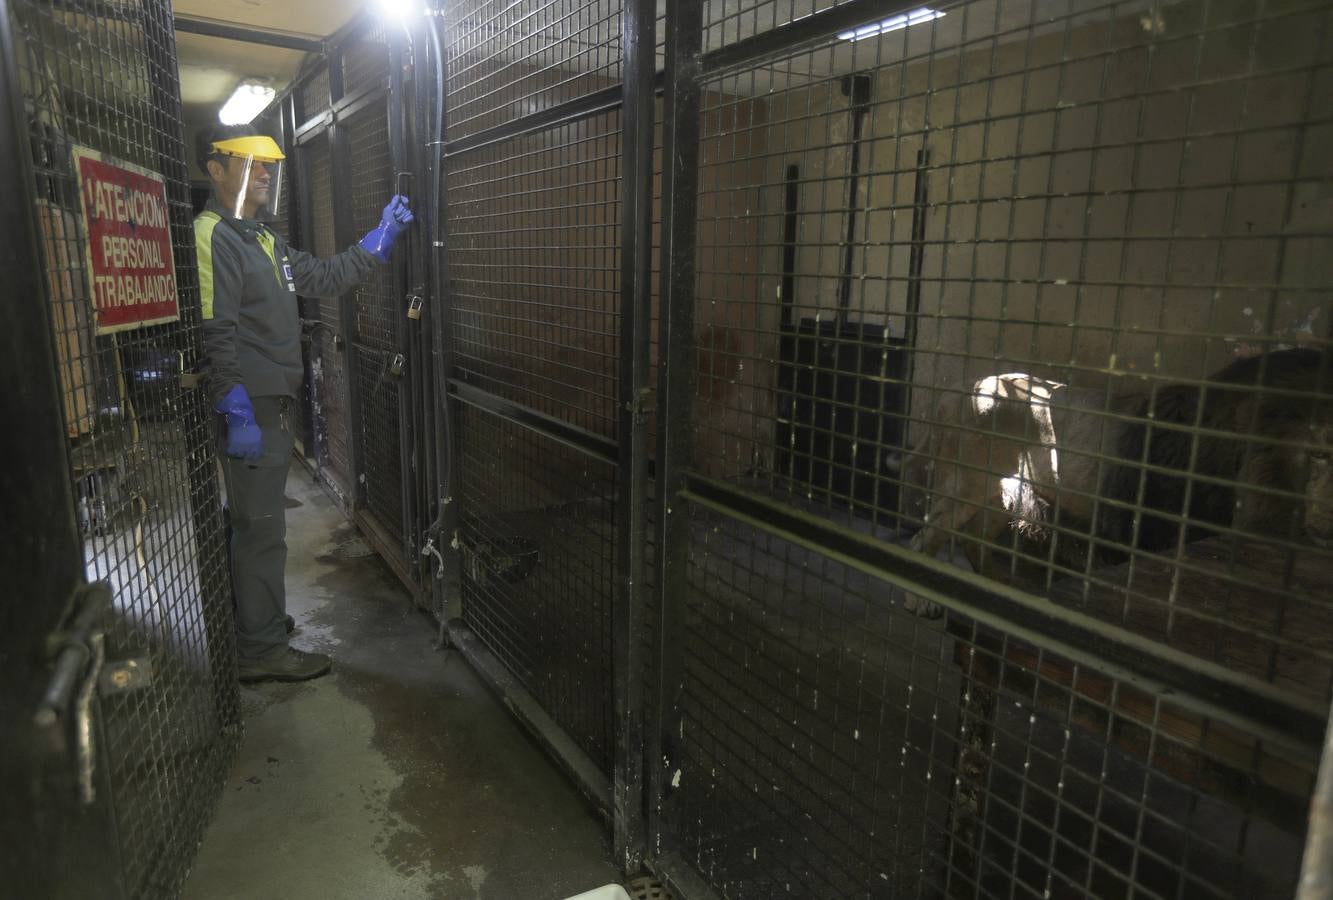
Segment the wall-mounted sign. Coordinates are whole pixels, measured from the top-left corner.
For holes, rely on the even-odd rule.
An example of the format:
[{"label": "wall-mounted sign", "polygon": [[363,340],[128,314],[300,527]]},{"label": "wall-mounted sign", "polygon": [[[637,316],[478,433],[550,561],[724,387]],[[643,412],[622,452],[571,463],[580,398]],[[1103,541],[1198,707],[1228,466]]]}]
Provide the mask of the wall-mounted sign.
[{"label": "wall-mounted sign", "polygon": [[86,247],[86,265],[96,333],[102,335],[177,320],[179,313],[165,181],[161,175],[84,147],[73,147],[72,156],[78,179]]}]

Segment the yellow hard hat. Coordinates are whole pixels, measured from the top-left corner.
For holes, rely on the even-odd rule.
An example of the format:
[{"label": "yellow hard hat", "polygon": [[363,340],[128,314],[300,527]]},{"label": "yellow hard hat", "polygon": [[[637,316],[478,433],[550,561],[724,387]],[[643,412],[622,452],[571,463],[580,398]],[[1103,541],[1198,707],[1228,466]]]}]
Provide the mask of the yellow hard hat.
[{"label": "yellow hard hat", "polygon": [[264,162],[275,162],[284,160],[285,156],[278,145],[271,137],[264,135],[254,135],[234,138],[212,143],[212,150],[220,154],[242,158],[251,158]]}]

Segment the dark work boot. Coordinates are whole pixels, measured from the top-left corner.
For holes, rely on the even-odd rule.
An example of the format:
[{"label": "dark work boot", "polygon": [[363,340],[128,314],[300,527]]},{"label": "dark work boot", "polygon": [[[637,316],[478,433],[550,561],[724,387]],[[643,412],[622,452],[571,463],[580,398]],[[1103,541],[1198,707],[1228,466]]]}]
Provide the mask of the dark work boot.
[{"label": "dark work boot", "polygon": [[295,629],[295,621],[293,616],[287,615],[285,618],[285,629],[287,634],[292,634]]},{"label": "dark work boot", "polygon": [[317,678],[329,672],[331,667],[331,659],[327,655],[302,651],[289,647],[279,656],[270,660],[238,660],[238,680],[243,683],[252,683],[266,681],[297,682]]}]

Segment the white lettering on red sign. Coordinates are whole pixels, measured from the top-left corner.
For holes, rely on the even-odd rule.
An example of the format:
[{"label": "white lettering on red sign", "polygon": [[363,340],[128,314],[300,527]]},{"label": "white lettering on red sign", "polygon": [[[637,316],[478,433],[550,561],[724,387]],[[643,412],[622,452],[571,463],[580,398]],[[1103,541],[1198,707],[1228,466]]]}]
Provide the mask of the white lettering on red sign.
[{"label": "white lettering on red sign", "polygon": [[169,211],[164,181],[160,175],[83,148],[75,148],[73,154],[80,183],[80,196],[87,243],[87,266],[97,334],[104,334],[179,319],[179,313]]}]

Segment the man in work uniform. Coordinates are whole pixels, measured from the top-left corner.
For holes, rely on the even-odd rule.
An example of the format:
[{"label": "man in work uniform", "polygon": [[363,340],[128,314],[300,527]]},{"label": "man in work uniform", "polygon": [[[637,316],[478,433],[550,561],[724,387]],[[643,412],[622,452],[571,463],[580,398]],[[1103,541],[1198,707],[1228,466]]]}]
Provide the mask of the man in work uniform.
[{"label": "man in work uniform", "polygon": [[293,449],[292,423],[303,375],[297,295],[336,298],[366,276],[376,264],[387,261],[396,238],[413,220],[405,198],[395,196],[385,208],[380,224],[355,245],[330,259],[320,259],[290,246],[256,217],[276,212],[283,155],[276,142],[246,126],[218,126],[198,135],[198,163],[212,181],[212,199],[194,222],[199,269],[205,349],[212,403],[219,414],[218,452],[225,483],[231,523],[231,570],[235,596],[238,662],[240,681],[298,681],[318,677],[330,671],[330,657],[289,648],[284,579],[286,553],[284,488]]}]

